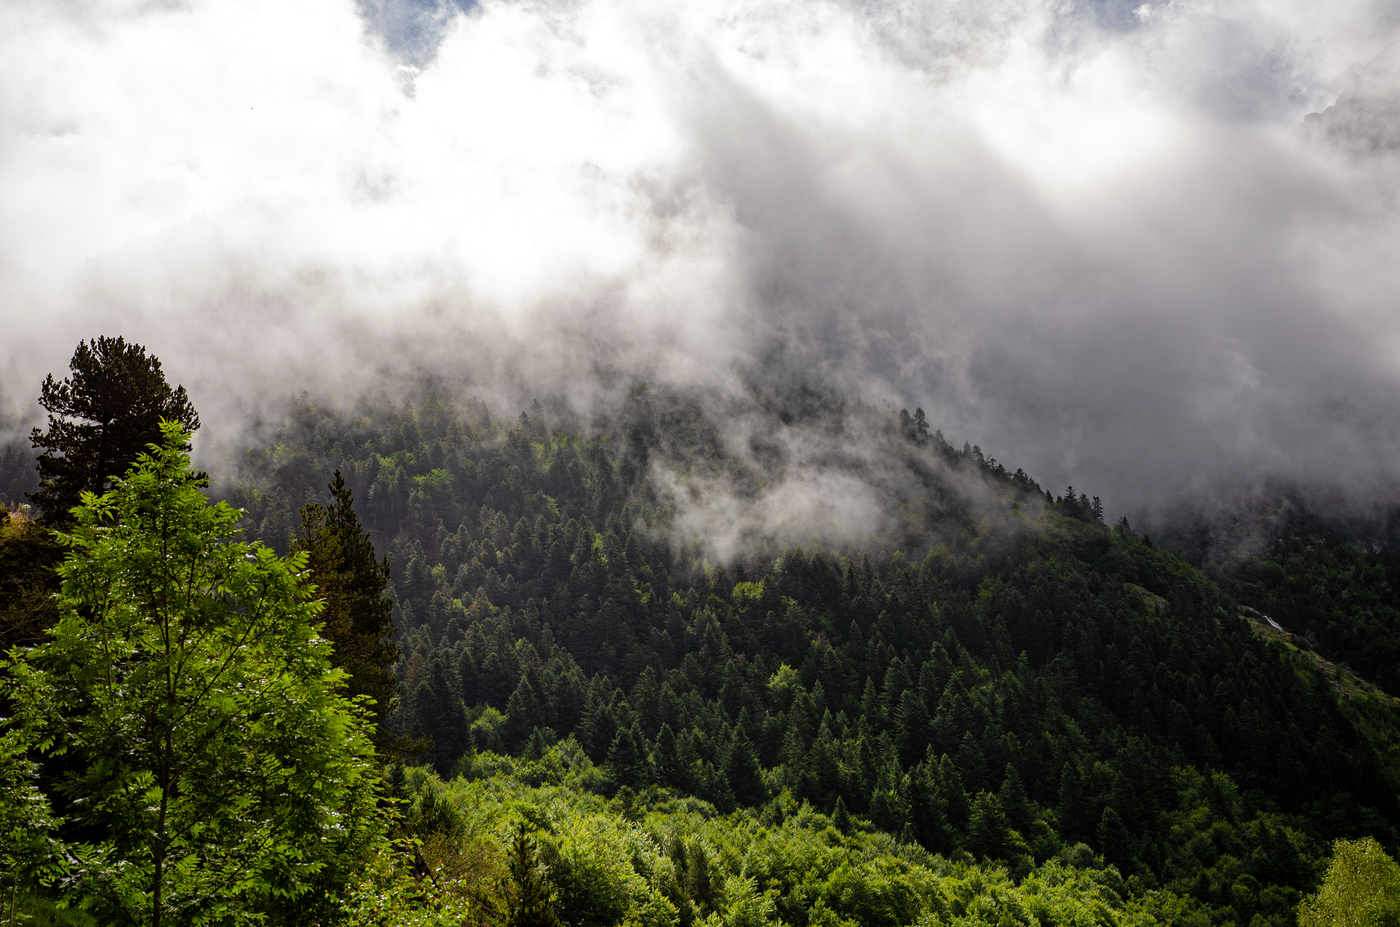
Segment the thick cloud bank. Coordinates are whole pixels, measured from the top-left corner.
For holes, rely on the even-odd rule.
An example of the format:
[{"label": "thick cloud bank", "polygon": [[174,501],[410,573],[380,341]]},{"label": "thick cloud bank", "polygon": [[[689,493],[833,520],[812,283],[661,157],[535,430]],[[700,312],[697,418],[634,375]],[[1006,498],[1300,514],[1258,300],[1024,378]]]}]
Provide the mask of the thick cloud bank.
[{"label": "thick cloud bank", "polygon": [[1183,491],[1270,476],[1335,484],[1359,500],[1390,491],[1400,474],[1400,211],[1397,207],[1393,66],[1372,68],[1339,103],[1341,92],[1396,33],[1400,10],[1393,2],[1068,3],[1033,0],[951,0],[931,3],[782,0],[488,2],[464,12],[456,3],[234,0],[11,0],[0,8],[0,301],[11,395],[32,396],[43,373],[62,368],[78,338],[117,332],[147,344],[191,391],[210,432],[230,435],[263,398],[303,389],[351,392],[378,377],[441,372],[507,403],[537,392],[563,396],[584,412],[633,377],[740,398],[756,375],[819,385],[867,402],[922,407],[953,441],[971,440],[1053,487],[1072,481],[1120,510]]}]

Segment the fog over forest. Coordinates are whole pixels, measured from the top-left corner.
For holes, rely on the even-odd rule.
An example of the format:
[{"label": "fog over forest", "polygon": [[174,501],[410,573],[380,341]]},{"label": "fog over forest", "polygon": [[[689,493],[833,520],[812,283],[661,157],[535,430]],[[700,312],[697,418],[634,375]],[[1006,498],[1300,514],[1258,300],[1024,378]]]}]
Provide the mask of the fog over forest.
[{"label": "fog over forest", "polygon": [[990,927],[1081,924],[1271,927],[1400,922],[1400,0],[0,0],[0,907],[6,923],[370,927]]},{"label": "fog over forest", "polygon": [[[970,441],[1056,490],[1070,482],[1103,498],[1112,515],[1273,477],[1316,485],[1362,505],[1392,493],[1400,476],[1400,212],[1396,142],[1400,6],[1392,2],[1168,2],[694,0],[684,4],[607,0],[414,4],[403,0],[10,3],[0,10],[0,366],[9,424],[35,416],[38,380],[63,369],[78,339],[116,333],[146,345],[196,402],[205,424],[197,449],[206,461],[245,441],[248,424],[304,389],[328,402],[437,375],[511,417],[536,397],[588,419],[640,384],[704,396],[741,452],[772,425],[756,393],[800,385],[871,406],[921,407],[952,442]],[[846,490],[801,467],[819,440],[792,428],[773,435],[799,464],[769,502],[779,507]],[[849,504],[813,516],[860,521]]]}]

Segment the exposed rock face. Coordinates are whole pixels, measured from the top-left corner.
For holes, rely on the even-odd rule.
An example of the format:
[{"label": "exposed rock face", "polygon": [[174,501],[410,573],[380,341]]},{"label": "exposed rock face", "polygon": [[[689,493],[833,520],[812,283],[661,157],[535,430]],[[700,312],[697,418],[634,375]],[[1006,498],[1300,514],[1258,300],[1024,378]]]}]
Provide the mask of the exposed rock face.
[{"label": "exposed rock face", "polygon": [[1302,129],[1311,138],[1358,155],[1400,152],[1400,40],[1384,48],[1349,84],[1335,103],[1321,113],[1312,113],[1305,117]]}]

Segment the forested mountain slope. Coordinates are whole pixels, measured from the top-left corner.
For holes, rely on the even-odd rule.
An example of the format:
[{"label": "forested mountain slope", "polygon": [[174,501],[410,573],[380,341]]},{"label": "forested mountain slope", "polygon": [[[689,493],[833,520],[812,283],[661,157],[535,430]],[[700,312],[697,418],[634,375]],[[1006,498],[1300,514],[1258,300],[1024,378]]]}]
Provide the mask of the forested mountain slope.
[{"label": "forested mountain slope", "polygon": [[1400,692],[1400,523],[1400,508],[1365,517],[1326,516],[1326,503],[1311,499],[1296,487],[1275,487],[1219,507],[1216,512],[1190,511],[1173,518],[1161,540],[1200,567],[1240,603],[1251,607],[1335,660],[1342,662],[1391,693]]},{"label": "forested mountain slope", "polygon": [[[460,408],[429,392],[412,405],[365,401],[354,413],[332,413],[302,401],[269,443],[251,450],[235,498],[250,511],[250,533],[285,548],[300,505],[319,498],[330,472],[339,467],[392,566],[400,647],[401,706],[389,722],[399,733],[432,738],[426,760],[441,774],[545,781],[492,756],[512,754],[528,765],[562,749],[585,774],[573,785],[615,796],[692,795],[721,811],[793,801],[837,817],[855,813],[898,840],[939,854],[998,860],[1020,875],[1083,844],[1122,874],[1129,897],[1164,888],[1212,923],[1290,923],[1299,894],[1316,887],[1329,839],[1372,834],[1394,850],[1400,817],[1392,703],[1346,704],[1312,664],[1255,635],[1230,596],[1203,574],[1128,528],[1102,526],[1095,501],[1071,492],[1052,500],[1023,472],[1010,473],[972,448],[956,451],[917,417],[845,410],[882,469],[875,481],[892,516],[864,536],[786,546],[760,534],[731,562],[709,561],[705,537],[685,535],[686,487],[723,479],[741,501],[772,477],[727,451],[704,407],[641,396],[616,420],[553,426],[539,407],[510,424],[492,422],[479,405]],[[788,923],[807,924],[806,902],[779,905]]]}]

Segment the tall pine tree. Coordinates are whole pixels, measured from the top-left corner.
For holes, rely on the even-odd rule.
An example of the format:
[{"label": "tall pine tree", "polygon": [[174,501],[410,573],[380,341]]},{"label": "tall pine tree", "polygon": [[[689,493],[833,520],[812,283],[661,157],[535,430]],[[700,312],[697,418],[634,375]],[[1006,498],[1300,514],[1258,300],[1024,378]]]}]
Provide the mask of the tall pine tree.
[{"label": "tall pine tree", "polygon": [[114,477],[122,476],[149,445],[162,443],[161,420],[179,423],[187,434],[197,430],[201,422],[182,385],[172,388],[165,379],[159,358],[147,354],[143,346],[104,336],[79,344],[70,362],[71,375],[58,382],[50,373],[42,385],[39,401],[48,413],[48,432],[32,429],[31,444],[44,452],[38,458],[40,487],[28,497],[41,508],[44,522],[61,527],[71,524],[70,509],[79,504],[83,491],[105,492]]},{"label": "tall pine tree", "polygon": [[[375,703],[372,716],[382,732],[382,722],[395,705],[397,682],[395,670],[400,651],[394,640],[393,602],[385,595],[390,579],[389,559],[376,560],[374,545],[362,527],[353,506],[353,496],[338,469],[329,488],[333,497],[330,506],[311,504],[301,510],[301,523],[292,545],[293,551],[307,553],[307,581],[314,584],[325,604],[321,635],[334,644],[333,665],[348,672],[347,695],[371,697]],[[388,742],[381,732],[375,738],[382,749]]]}]

